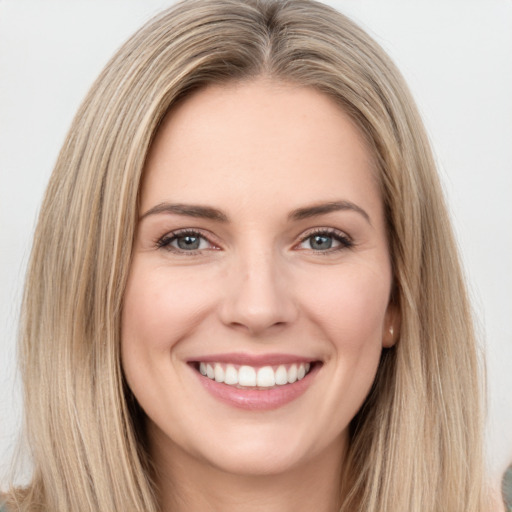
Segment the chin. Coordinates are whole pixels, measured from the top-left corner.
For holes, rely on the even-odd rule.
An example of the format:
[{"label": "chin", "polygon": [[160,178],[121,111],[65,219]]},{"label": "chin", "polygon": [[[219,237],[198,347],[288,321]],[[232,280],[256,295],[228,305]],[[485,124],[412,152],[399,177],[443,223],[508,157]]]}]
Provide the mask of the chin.
[{"label": "chin", "polygon": [[[328,449],[341,453],[344,440],[343,435],[333,443],[319,435],[312,437],[310,432],[302,431],[298,428],[291,432],[289,427],[285,428],[282,424],[278,427],[268,424],[263,426],[239,429],[236,433],[230,432],[225,436],[213,436],[203,443],[201,452],[195,451],[194,456],[208,465],[226,473],[245,477],[279,475],[295,472]],[[333,445],[339,444],[339,450]],[[212,438],[216,438],[216,442],[212,442]],[[200,443],[196,443],[196,450]],[[311,442],[314,437],[317,441]]]},{"label": "chin", "polygon": [[289,447],[284,447],[275,443],[268,443],[263,446],[258,443],[251,443],[250,445],[242,446],[230,446],[211,454],[205,454],[206,460],[210,465],[223,472],[244,477],[271,476],[292,472],[303,464],[309,458],[307,453],[301,453],[294,449]]}]

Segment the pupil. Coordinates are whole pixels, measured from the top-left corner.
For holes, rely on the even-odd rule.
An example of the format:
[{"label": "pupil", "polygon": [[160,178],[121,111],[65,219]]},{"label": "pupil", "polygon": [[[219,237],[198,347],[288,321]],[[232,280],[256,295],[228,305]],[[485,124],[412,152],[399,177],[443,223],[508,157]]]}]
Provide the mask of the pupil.
[{"label": "pupil", "polygon": [[332,237],[323,235],[315,235],[313,238],[311,245],[313,249],[323,250],[330,249],[332,246]]},{"label": "pupil", "polygon": [[199,248],[200,241],[199,237],[187,235],[186,236],[179,237],[177,242],[180,249],[190,250],[194,250]]}]

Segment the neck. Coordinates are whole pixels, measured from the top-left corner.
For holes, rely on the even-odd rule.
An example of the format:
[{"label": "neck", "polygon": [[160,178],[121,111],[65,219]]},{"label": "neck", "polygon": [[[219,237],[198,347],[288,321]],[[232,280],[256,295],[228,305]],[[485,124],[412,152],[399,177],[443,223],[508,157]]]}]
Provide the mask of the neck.
[{"label": "neck", "polygon": [[319,454],[297,466],[280,473],[252,475],[230,473],[194,457],[175,445],[164,447],[159,443],[153,444],[151,452],[156,474],[156,483],[160,493],[160,511],[165,512],[188,512],[193,509],[208,512],[274,512],[334,512],[340,509],[340,485],[342,470],[342,458],[345,444],[341,439],[337,447],[330,446],[324,453]]}]

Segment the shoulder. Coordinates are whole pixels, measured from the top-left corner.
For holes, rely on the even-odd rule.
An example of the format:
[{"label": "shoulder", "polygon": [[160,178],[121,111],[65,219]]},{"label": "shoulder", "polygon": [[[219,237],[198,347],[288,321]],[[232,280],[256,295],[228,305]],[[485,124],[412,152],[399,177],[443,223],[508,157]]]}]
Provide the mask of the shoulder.
[{"label": "shoulder", "polygon": [[512,464],[505,473],[502,484],[502,491],[505,502],[506,503],[507,511],[512,511]]},{"label": "shoulder", "polygon": [[7,503],[6,505],[7,498],[5,494],[0,494],[0,512],[8,512]]}]

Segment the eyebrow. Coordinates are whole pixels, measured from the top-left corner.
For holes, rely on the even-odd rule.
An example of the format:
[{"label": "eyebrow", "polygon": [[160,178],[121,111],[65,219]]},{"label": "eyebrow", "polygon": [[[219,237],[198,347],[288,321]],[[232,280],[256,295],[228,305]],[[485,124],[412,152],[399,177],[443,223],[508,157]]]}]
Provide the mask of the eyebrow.
[{"label": "eyebrow", "polygon": [[198,205],[174,204],[164,202],[155,206],[143,214],[139,219],[140,221],[151,215],[166,213],[181,215],[197,218],[203,218],[223,222],[228,222],[228,216],[220,210],[210,207]]},{"label": "eyebrow", "polygon": [[[228,216],[221,210],[211,207],[199,205],[176,204],[164,202],[158,204],[150,209],[140,216],[139,221],[151,215],[166,213],[213,220],[224,223],[230,222]],[[369,216],[366,211],[357,205],[349,201],[343,200],[339,201],[320,203],[315,205],[299,208],[294,210],[288,214],[288,220],[293,221],[297,221],[322,215],[338,211],[353,211],[363,216],[367,222],[371,225],[371,221]]]},{"label": "eyebrow", "polygon": [[318,216],[338,211],[347,211],[345,210],[353,211],[363,216],[367,222],[371,225],[371,221],[367,212],[357,205],[349,201],[343,200],[339,201],[328,202],[297,209],[291,212],[288,216],[289,220],[293,220],[296,221]]}]

